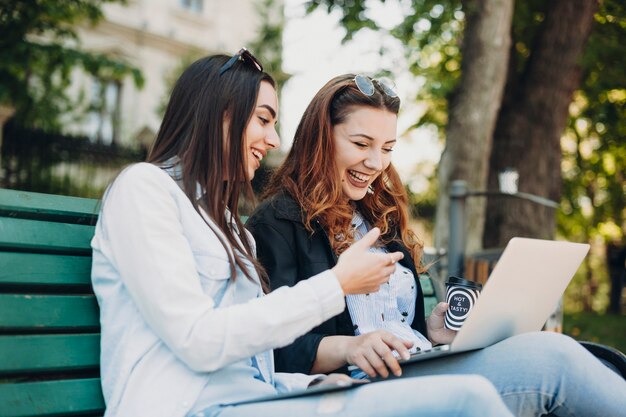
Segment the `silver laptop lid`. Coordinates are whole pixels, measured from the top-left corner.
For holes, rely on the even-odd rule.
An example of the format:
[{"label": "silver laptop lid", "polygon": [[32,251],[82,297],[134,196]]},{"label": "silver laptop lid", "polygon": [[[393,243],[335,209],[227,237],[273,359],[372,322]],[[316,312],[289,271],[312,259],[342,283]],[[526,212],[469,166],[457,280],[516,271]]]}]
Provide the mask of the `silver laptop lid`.
[{"label": "silver laptop lid", "polygon": [[482,348],[498,342],[508,337],[527,332],[540,330],[549,316],[554,310],[561,296],[589,250],[589,244],[521,238],[515,237],[509,242],[491,274],[475,306],[451,345],[451,351],[463,351]]}]

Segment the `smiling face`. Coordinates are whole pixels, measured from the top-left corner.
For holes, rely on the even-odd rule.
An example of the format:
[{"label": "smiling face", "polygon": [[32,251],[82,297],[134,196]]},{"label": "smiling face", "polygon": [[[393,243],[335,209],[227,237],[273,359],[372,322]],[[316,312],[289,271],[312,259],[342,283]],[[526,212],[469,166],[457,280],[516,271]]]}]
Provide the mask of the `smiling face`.
[{"label": "smiling face", "polygon": [[333,136],[335,152],[335,164],[342,187],[343,195],[353,201],[361,200],[367,194],[368,186],[391,164],[391,153],[396,141],[396,134],[397,116],[393,113],[385,110],[364,106],[355,108],[346,117],[343,123],[338,124],[333,127]]},{"label": "smiling face", "polygon": [[275,128],[278,120],[278,101],[276,91],[270,83],[263,81],[260,85],[257,101],[253,110],[252,116],[244,132],[244,150],[246,171],[249,181],[253,178],[256,170],[260,167],[260,162],[266,155],[269,149],[278,147],[280,144],[280,140]]}]

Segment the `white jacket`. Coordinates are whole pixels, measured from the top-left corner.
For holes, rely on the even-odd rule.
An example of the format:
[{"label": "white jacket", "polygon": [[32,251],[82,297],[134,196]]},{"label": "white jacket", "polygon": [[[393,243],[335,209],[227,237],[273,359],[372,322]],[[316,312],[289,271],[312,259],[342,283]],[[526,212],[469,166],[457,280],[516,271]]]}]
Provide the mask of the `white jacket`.
[{"label": "white jacket", "polygon": [[148,163],[140,163],[127,168],[107,191],[92,243],[93,251],[92,282],[100,307],[102,332],[101,351],[102,385],[107,408],[105,416],[144,416],[183,417],[204,407],[257,397],[278,391],[305,387],[313,377],[296,374],[274,374],[271,349],[289,344],[297,337],[345,309],[344,297],[337,279],[329,270],[292,288],[281,288],[263,297],[258,281],[252,282],[239,271],[235,281],[229,281],[230,269],[227,254],[215,233],[203,220],[174,180],[160,168]]}]

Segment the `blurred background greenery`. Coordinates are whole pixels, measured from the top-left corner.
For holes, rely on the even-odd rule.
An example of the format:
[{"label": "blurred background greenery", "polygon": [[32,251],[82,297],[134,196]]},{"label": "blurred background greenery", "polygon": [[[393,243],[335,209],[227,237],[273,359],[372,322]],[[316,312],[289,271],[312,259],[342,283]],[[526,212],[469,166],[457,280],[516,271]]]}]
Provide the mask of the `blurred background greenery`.
[{"label": "blurred background greenery", "polygon": [[601,314],[593,312],[584,312],[566,312],[564,316],[564,323],[563,332],[578,340],[590,341],[605,344],[616,348],[623,352],[626,352],[626,321],[623,316],[612,314]]}]

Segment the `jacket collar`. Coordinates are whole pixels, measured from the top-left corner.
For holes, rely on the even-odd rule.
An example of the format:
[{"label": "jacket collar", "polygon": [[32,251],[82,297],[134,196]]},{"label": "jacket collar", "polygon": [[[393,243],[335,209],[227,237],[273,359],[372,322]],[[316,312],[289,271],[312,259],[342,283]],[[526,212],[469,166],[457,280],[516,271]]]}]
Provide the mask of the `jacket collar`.
[{"label": "jacket collar", "polygon": [[300,206],[292,197],[285,193],[282,193],[275,196],[271,199],[270,203],[275,210],[275,217],[278,219],[283,219],[291,221],[298,222],[303,224],[303,212]]}]

